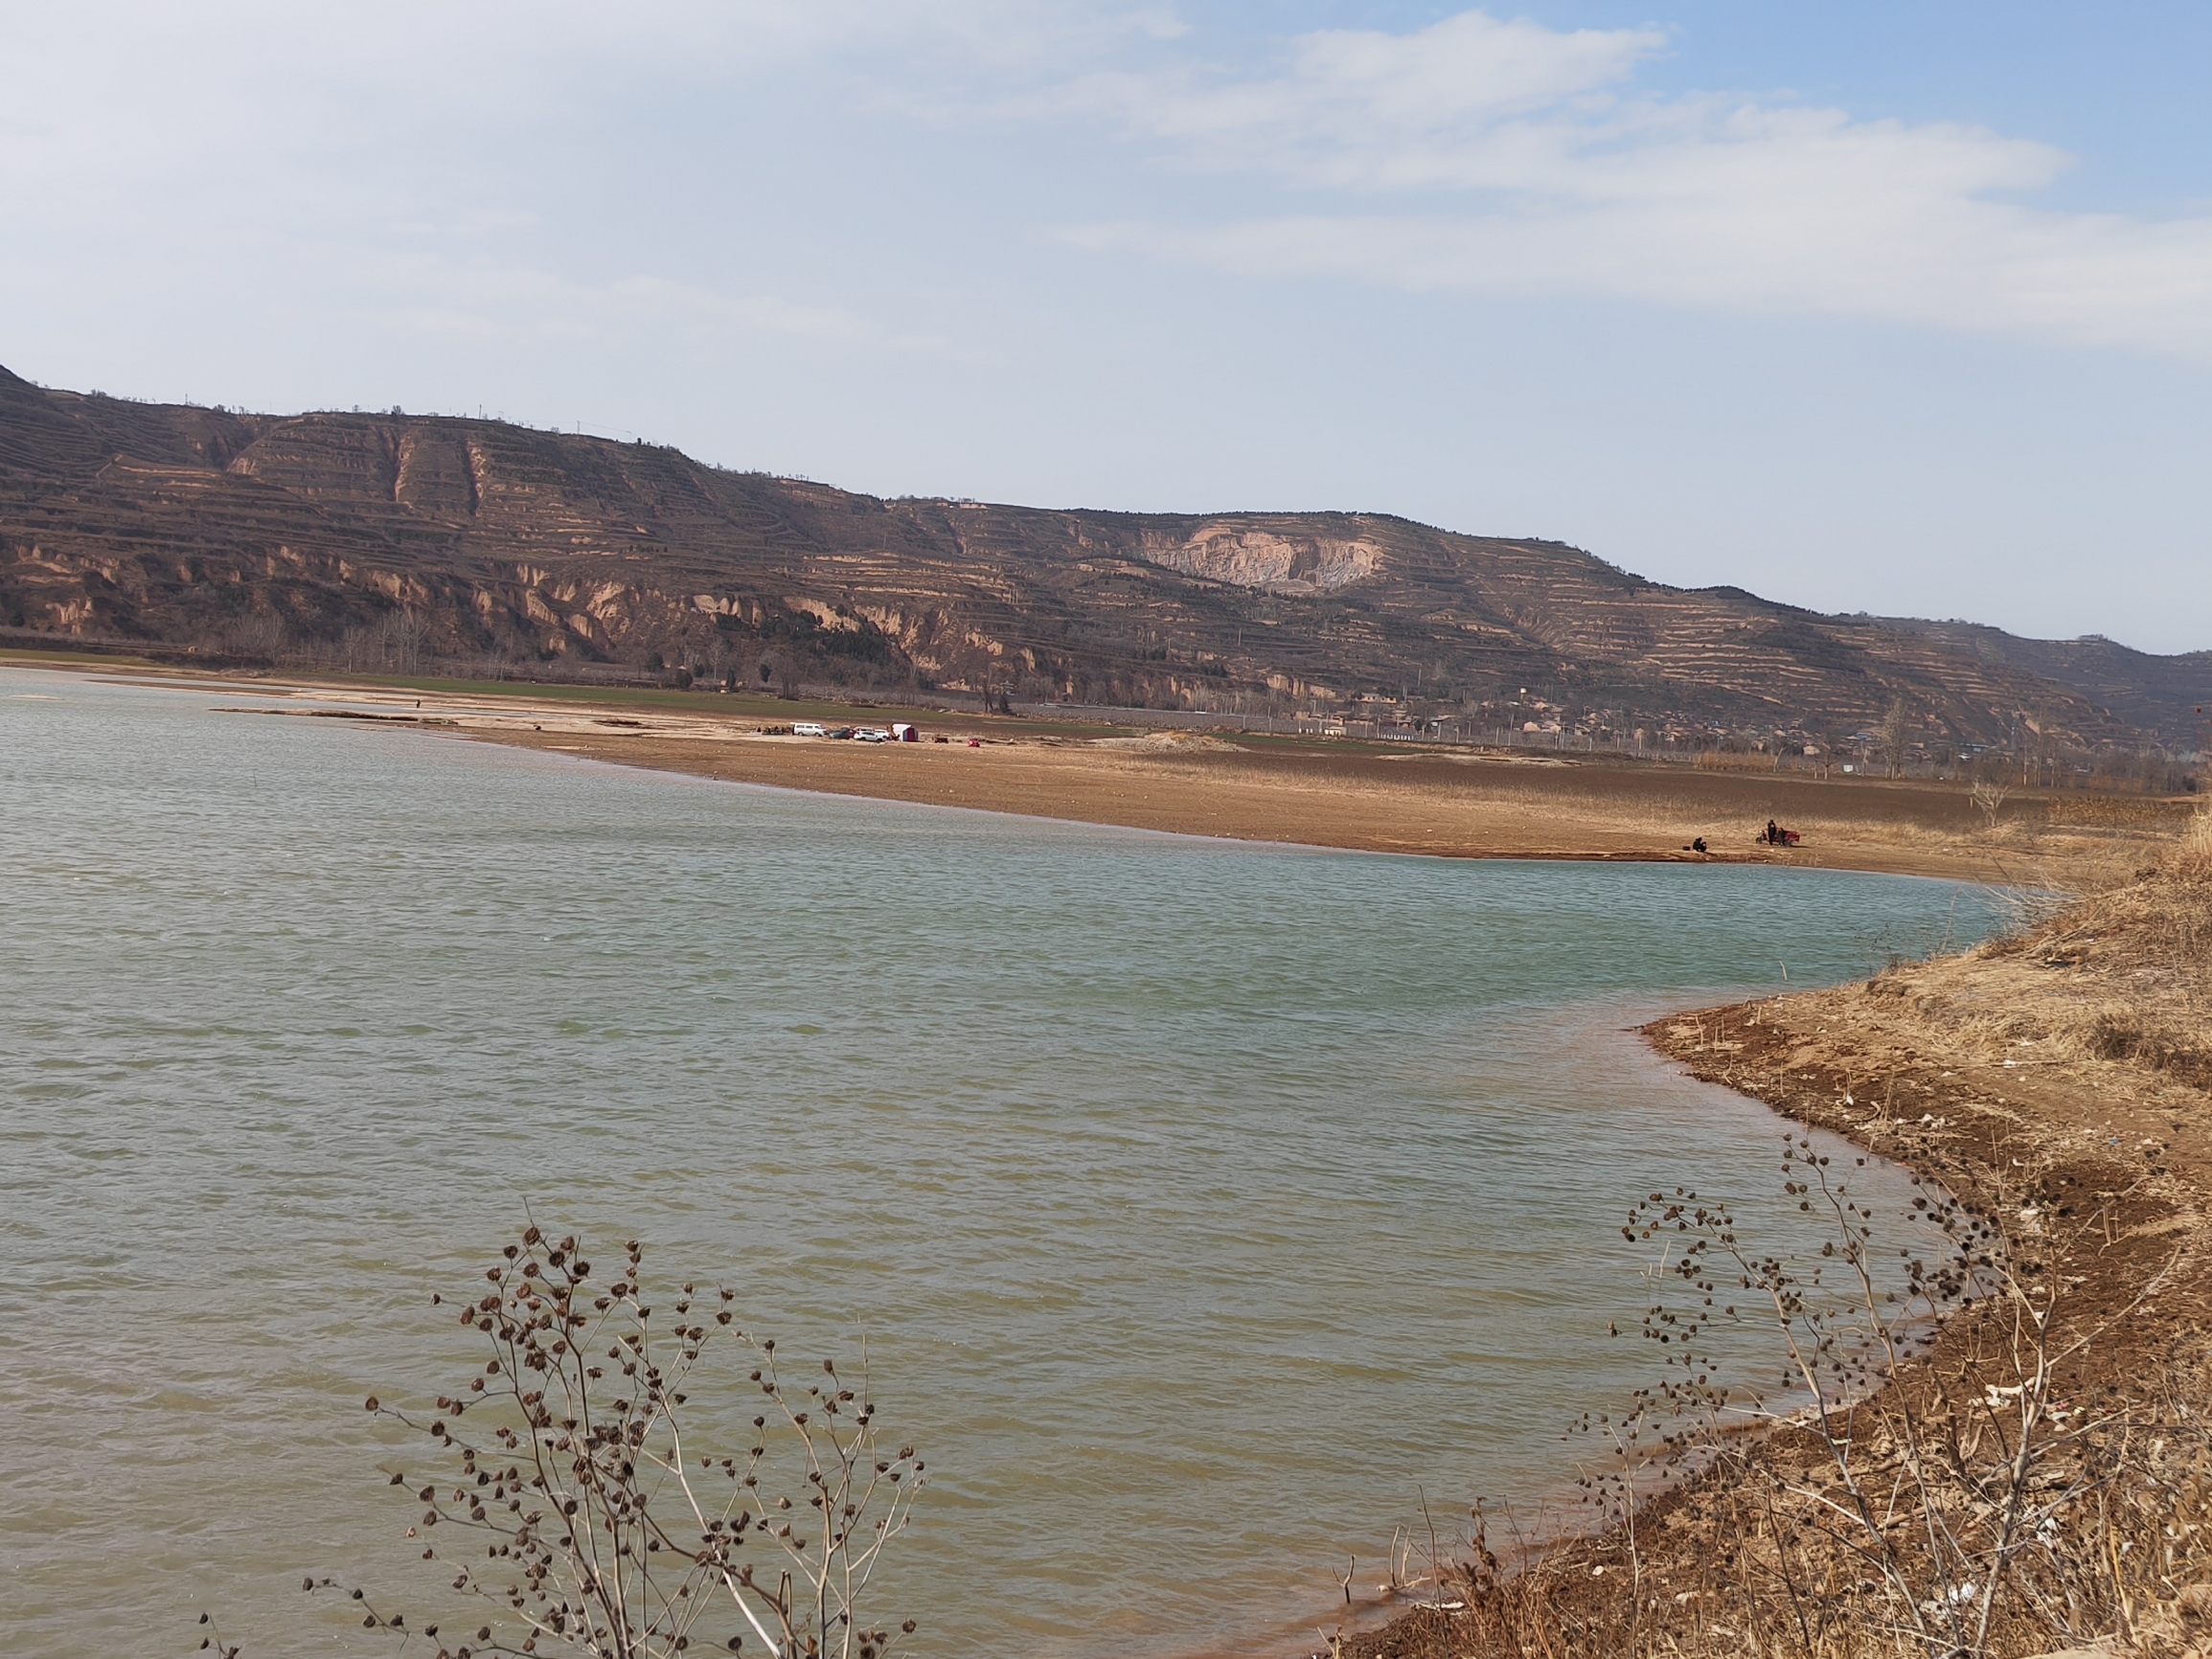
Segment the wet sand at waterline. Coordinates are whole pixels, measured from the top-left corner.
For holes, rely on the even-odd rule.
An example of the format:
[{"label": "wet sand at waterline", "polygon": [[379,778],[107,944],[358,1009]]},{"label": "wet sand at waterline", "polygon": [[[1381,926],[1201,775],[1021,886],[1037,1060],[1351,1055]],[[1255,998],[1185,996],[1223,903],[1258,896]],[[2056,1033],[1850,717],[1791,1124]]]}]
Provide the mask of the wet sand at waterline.
[{"label": "wet sand at waterline", "polygon": [[[284,686],[239,682],[303,712],[336,705],[439,733],[711,778],[872,798],[1245,840],[1454,857],[1741,862],[1935,876],[2018,886],[2085,889],[2123,877],[2180,832],[2190,804],[2017,790],[1991,825],[1961,784],[1793,773],[1708,771],[1682,764],[1554,754],[1183,733],[1096,737],[1017,720],[922,714],[915,717],[950,743],[881,744],[766,735],[759,714],[725,715],[704,694],[696,710],[530,696]],[[1801,832],[1801,847],[1770,850],[1754,839],[1770,818]],[[852,716],[888,721],[893,712],[873,709]]]}]

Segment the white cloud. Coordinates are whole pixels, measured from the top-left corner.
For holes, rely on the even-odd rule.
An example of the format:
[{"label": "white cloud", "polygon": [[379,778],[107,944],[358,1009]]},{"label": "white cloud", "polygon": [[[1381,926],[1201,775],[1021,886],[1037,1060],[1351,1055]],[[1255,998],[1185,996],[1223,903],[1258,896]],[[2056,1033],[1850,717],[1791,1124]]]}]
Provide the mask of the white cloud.
[{"label": "white cloud", "polygon": [[1078,246],[1134,247],[1248,274],[1347,276],[1409,287],[1515,294],[1589,293],[1675,306],[1848,316],[2212,358],[2212,217],[2157,220],[2047,210],[2021,198],[2060,177],[2069,159],[2050,147],[1955,125],[1853,120],[1846,112],[1783,102],[1636,96],[1627,82],[1665,40],[1653,31],[1562,32],[1468,11],[1408,35],[1335,31],[1301,36],[1273,75],[1222,79],[1181,66],[1079,81],[1082,100],[1205,170],[1262,173],[1336,206],[1200,225],[1145,222],[1085,226],[1068,236]]},{"label": "white cloud", "polygon": [[[1108,170],[1151,199],[1066,234],[1071,241],[1268,276],[1320,275],[1438,291],[1613,297],[1670,307],[1859,318],[2201,359],[2212,357],[2212,219],[2058,212],[2036,199],[2070,164],[2050,146],[1959,125],[1869,121],[1785,101],[1651,96],[1635,78],[1671,44],[1656,29],[1558,30],[1471,10],[1412,33],[1326,29],[1267,48],[1190,31],[1162,0],[674,0],[625,11],[571,0],[396,1],[375,11],[227,0],[187,12],[148,0],[86,0],[80,7],[0,9],[0,216],[25,233],[10,267],[217,245],[272,267],[342,254],[366,272],[422,254],[451,272],[449,307],[474,305],[476,264],[563,270],[584,326],[599,327],[591,295],[625,276],[713,285],[712,264],[666,255],[620,211],[637,193],[745,205],[720,236],[743,280],[800,296],[798,310],[716,318],[733,326],[838,339],[855,325],[818,317],[804,251],[855,233],[835,217],[869,166],[862,146],[965,142],[1015,125],[1057,157],[994,205],[1033,216],[1092,157],[1100,117],[1177,167]],[[765,107],[834,111],[854,148],[810,156],[782,149]],[[756,232],[781,180],[810,169],[824,179],[808,216]],[[753,239],[799,251],[787,274],[754,277]],[[942,174],[948,210],[961,210],[961,170]]]},{"label": "white cloud", "polygon": [[1630,76],[1638,60],[1665,44],[1656,31],[1552,31],[1525,21],[1502,22],[1470,11],[1405,37],[1366,31],[1322,31],[1297,38],[1283,73],[1271,79],[1222,81],[1182,65],[1145,74],[1104,75],[1077,83],[1079,101],[1117,112],[1143,131],[1201,144],[1209,160],[1267,167],[1344,184],[1361,182],[1360,163],[1439,144],[1465,143],[1497,121],[1596,93]]}]

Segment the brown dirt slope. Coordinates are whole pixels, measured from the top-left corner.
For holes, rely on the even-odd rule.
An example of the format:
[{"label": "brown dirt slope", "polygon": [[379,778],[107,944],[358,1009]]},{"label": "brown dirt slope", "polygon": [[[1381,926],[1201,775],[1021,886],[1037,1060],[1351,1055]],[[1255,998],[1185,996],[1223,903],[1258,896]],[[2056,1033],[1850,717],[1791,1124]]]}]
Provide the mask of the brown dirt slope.
[{"label": "brown dirt slope", "polygon": [[1884,626],[1930,635],[1951,649],[1966,650],[2068,686],[2125,720],[2149,729],[2172,733],[2170,740],[2183,743],[2201,734],[2201,727],[2186,730],[2172,725],[2176,715],[2195,712],[2205,703],[2205,690],[2212,681],[2212,650],[2160,657],[2141,652],[2097,635],[2064,642],[2022,639],[1987,626],[1958,622],[1937,623],[1884,619]]},{"label": "brown dirt slope", "polygon": [[755,681],[763,665],[816,682],[1010,690],[1015,696],[1108,703],[1405,692],[1447,703],[1517,697],[1522,685],[1573,706],[1616,711],[1622,728],[1680,718],[1848,736],[1904,697],[1925,739],[1999,742],[2031,719],[2050,742],[2129,740],[2140,725],[2179,742],[2195,733],[2193,701],[2212,701],[2212,658],[2103,664],[2098,692],[2130,707],[2123,721],[2091,697],[1977,642],[1862,618],[1819,617],[1731,589],[1670,589],[1559,543],[1462,535],[1379,514],[1130,514],[866,497],[798,480],[719,469],[666,448],[454,418],[324,412],[284,418],[47,391],[0,371],[0,626],[90,637],[200,642],[242,655],[339,638],[405,612],[423,620],[429,656],[711,663]]}]

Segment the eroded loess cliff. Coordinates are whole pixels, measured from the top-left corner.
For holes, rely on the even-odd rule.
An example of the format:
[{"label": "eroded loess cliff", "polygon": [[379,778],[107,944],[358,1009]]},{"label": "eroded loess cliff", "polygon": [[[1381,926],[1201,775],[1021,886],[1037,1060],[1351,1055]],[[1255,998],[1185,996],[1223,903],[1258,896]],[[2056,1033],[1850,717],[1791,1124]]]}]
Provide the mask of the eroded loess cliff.
[{"label": "eroded loess cliff", "polygon": [[1995,648],[1981,631],[1813,616],[1730,589],[1683,590],[1652,583],[1560,543],[1467,536],[1371,514],[1129,514],[866,497],[806,482],[714,468],[667,448],[444,417],[324,412],[283,418],[46,390],[0,371],[0,626],[65,636],[189,644],[249,657],[305,650],[348,667],[413,668],[438,660],[694,666],[722,677],[998,691],[1028,698],[1264,708],[1363,693],[1442,709],[1535,696],[1617,713],[1620,727],[1674,720],[1845,733],[1873,723],[1900,697],[1926,740],[1995,742],[2023,727],[2087,745],[2191,724],[2187,700],[2212,701],[2212,656],[2151,660],[2114,647],[2079,658],[2097,701],[2064,682],[2076,657]]}]

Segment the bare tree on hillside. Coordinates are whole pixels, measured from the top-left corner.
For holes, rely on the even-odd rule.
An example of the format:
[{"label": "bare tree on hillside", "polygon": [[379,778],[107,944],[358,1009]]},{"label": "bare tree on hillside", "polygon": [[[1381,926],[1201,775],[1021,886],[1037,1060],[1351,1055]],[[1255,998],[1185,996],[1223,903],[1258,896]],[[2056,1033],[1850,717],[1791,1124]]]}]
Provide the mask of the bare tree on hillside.
[{"label": "bare tree on hillside", "polygon": [[221,642],[224,649],[235,655],[276,663],[287,642],[287,629],[282,618],[272,613],[256,612],[232,623],[225,630]]},{"label": "bare tree on hillside", "polygon": [[1908,708],[1902,696],[1893,699],[1884,717],[1881,732],[1881,748],[1886,763],[1888,777],[1894,779],[1902,776],[1907,756],[1910,726]]},{"label": "bare tree on hillside", "polygon": [[1985,817],[1989,829],[1994,830],[2002,807],[2009,796],[2010,789],[2002,780],[1993,778],[1974,783],[1972,791],[1973,804]]},{"label": "bare tree on hillside", "polygon": [[419,672],[428,633],[427,625],[411,610],[402,609],[385,614],[375,630],[373,648],[378,664],[385,671],[405,674]]}]

